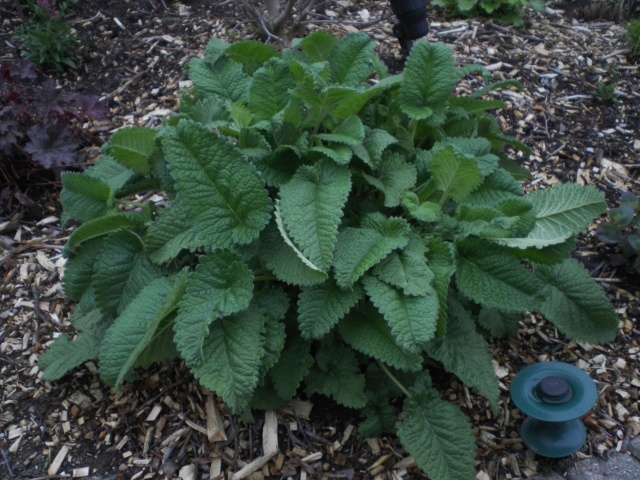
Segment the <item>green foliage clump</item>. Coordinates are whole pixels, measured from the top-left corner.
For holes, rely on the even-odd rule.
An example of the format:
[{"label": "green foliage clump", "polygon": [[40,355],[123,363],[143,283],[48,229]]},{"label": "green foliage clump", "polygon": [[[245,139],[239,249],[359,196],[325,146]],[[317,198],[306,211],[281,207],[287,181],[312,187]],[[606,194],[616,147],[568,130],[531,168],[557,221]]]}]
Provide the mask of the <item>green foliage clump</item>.
[{"label": "green foliage clump", "polygon": [[[159,130],[132,128],[115,132],[99,162],[84,174],[63,174],[63,220],[83,223],[69,238],[64,286],[67,297],[79,303],[71,321],[80,332],[78,338],[59,337],[40,361],[46,379],[56,379],[87,360],[97,358],[103,380],[117,388],[154,361],[180,356],[202,384],[219,394],[232,412],[249,415],[253,409],[277,409],[299,392],[324,395],[363,414],[360,435],[375,436],[394,428],[420,467],[434,480],[472,479],[475,444],[470,422],[456,406],[444,401],[430,380],[429,369],[437,362],[498,409],[500,394],[486,337],[515,333],[522,312],[539,311],[570,337],[599,344],[614,339],[618,321],[604,293],[579,263],[569,258],[577,235],[607,208],[599,191],[571,184],[537,191],[525,197],[518,179],[527,174],[502,153],[507,145],[526,151],[526,146],[503,134],[489,110],[503,107],[502,102],[482,98],[486,93],[515,83],[497,82],[467,96],[454,94],[457,81],[480,67],[456,68],[452,52],[446,46],[420,41],[414,46],[403,74],[389,76],[367,34],[352,34],[339,41],[320,31],[281,52],[252,41],[231,45],[213,39],[203,59],[194,60],[189,67],[195,88],[183,98],[179,115],[169,118]],[[405,395],[403,422],[398,423],[392,399]]]},{"label": "green foliage clump", "polygon": [[463,16],[470,17],[481,15],[494,18],[501,23],[510,24],[516,26],[523,26],[523,9],[527,6],[539,12],[544,12],[546,5],[545,0],[433,0],[432,4],[437,7],[450,9]]},{"label": "green foliage clump", "polygon": [[596,89],[596,96],[599,101],[606,103],[614,103],[617,99],[617,89],[619,76],[615,65],[611,65],[606,69],[609,76],[609,80],[603,80],[597,82]]},{"label": "green foliage clump", "polygon": [[640,56],[640,19],[637,19],[630,22],[625,26],[626,36],[633,56],[636,57]]},{"label": "green foliage clump", "polygon": [[70,22],[65,18],[68,8],[67,2],[56,2],[56,0],[35,0],[37,2],[29,4],[32,15],[31,19],[22,27],[18,35],[26,59],[41,67],[48,68],[53,68],[58,71],[62,71],[67,68],[76,69],[76,64],[74,59],[73,50],[77,42],[76,37],[72,30]]},{"label": "green foliage clump", "polygon": [[598,227],[597,232],[597,237],[604,243],[616,246],[619,252],[612,255],[609,262],[614,266],[630,265],[635,271],[640,272],[640,200],[637,196],[630,192],[625,192],[620,199],[620,206],[609,211],[609,220]]}]

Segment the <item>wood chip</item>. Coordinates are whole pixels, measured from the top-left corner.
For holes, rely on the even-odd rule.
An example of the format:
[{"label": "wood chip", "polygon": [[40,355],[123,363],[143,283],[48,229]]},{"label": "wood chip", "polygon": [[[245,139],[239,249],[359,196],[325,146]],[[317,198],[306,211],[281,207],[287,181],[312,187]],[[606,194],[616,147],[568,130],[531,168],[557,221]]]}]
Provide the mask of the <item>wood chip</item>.
[{"label": "wood chip", "polygon": [[267,411],[265,414],[265,420],[262,433],[263,433],[263,453],[266,455],[278,452],[278,422],[276,412],[272,411]]},{"label": "wood chip", "polygon": [[149,422],[153,422],[155,421],[162,410],[162,406],[158,404],[156,404],[149,413],[145,420],[145,421]]},{"label": "wood chip", "polygon": [[207,437],[210,442],[215,442],[226,441],[227,439],[224,429],[224,425],[220,414],[218,406],[213,397],[213,395],[207,395],[205,406],[207,431],[206,432]]},{"label": "wood chip", "polygon": [[50,476],[55,476],[58,472],[68,453],[70,449],[70,447],[66,445],[63,445],[48,468],[47,473]]},{"label": "wood chip", "polygon": [[231,480],[241,480],[245,478],[254,472],[260,469],[272,458],[278,453],[276,452],[272,452],[262,456],[254,460],[237,472],[231,477]]}]

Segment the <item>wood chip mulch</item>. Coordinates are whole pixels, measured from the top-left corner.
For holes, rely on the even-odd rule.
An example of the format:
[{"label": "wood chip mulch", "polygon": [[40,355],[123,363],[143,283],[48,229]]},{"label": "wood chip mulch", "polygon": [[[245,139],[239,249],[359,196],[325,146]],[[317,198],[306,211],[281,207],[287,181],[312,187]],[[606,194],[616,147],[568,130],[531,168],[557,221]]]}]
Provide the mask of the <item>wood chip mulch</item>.
[{"label": "wood chip mulch", "polygon": [[[0,214],[0,477],[37,479],[74,477],[106,480],[168,478],[191,479],[401,479],[424,478],[394,436],[366,440],[357,434],[358,414],[321,398],[299,399],[280,412],[257,413],[253,425],[228,414],[224,405],[197,383],[182,364],[159,365],[143,373],[119,394],[101,384],[93,361],[56,383],[42,382],[37,359],[57,335],[75,333],[68,320],[73,307],[64,297],[60,283],[64,273],[63,247],[69,233],[60,229],[56,195],[40,200],[41,216],[19,219],[16,211]],[[563,12],[561,2],[550,2],[546,14],[530,14],[526,29],[507,28],[482,19],[447,21],[431,11],[429,40],[446,42],[454,49],[459,64],[483,63],[498,80],[516,78],[525,86],[523,91],[503,91],[497,95],[509,105],[498,115],[506,131],[532,147],[533,155],[524,163],[534,173],[527,189],[563,182],[593,184],[605,192],[612,207],[624,189],[639,193],[640,143],[640,67],[630,59],[620,24],[572,19]],[[576,257],[583,261],[613,301],[621,323],[616,343],[597,347],[568,341],[539,316],[527,315],[517,336],[491,342],[502,395],[502,412],[494,419],[485,401],[447,374],[435,376],[444,398],[459,405],[471,418],[477,435],[477,480],[527,478],[549,471],[564,472],[574,461],[591,455],[606,458],[611,452],[625,450],[631,438],[640,435],[639,393],[640,387],[639,278],[606,262],[611,250],[596,242],[593,227],[580,241]],[[105,137],[116,128],[128,125],[154,125],[177,107],[177,91],[190,85],[182,70],[188,60],[201,53],[212,34],[233,40],[253,35],[249,25],[222,14],[204,0],[190,2],[186,5],[161,2],[90,2],[76,7],[76,30],[87,37],[80,79],[67,76],[64,87],[97,91],[111,106],[112,119],[89,127]],[[527,365],[550,360],[567,362],[586,370],[598,385],[599,403],[585,419],[588,431],[587,447],[570,459],[550,460],[537,457],[524,447],[517,433],[523,417],[509,399],[508,389],[515,375]],[[400,55],[388,20],[370,23],[386,14],[371,2],[339,1],[313,18],[336,21],[313,26],[341,34],[358,29],[366,31],[377,41],[386,60],[399,61]],[[617,74],[616,102],[608,103],[597,99],[597,83],[611,81],[614,69]],[[90,42],[105,42],[105,31],[112,39],[110,57],[96,58]],[[461,89],[476,89],[472,78],[460,84]],[[86,151],[88,162],[98,154],[95,149]],[[108,4],[120,4],[121,11],[110,12]]]}]

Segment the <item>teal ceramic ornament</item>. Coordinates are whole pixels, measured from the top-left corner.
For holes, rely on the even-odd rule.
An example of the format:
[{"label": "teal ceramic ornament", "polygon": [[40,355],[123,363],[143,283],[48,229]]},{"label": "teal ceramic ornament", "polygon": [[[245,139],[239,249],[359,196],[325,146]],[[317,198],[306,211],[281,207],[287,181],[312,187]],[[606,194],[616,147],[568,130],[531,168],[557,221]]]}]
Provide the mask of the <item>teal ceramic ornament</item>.
[{"label": "teal ceramic ornament", "polygon": [[578,451],[586,442],[586,429],[581,420],[595,405],[598,395],[595,383],[584,371],[571,365],[559,362],[545,362],[527,367],[518,374],[511,385],[511,396],[514,403],[528,417],[523,423],[521,430],[521,437],[526,445],[537,454],[545,457],[556,458],[566,457]]}]

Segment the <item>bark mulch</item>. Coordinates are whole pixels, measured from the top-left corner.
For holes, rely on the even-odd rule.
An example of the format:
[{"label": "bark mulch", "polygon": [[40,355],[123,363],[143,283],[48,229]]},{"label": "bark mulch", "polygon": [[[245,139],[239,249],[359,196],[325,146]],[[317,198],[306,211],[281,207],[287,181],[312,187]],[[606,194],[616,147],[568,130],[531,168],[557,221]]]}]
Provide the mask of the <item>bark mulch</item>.
[{"label": "bark mulch", "polygon": [[[60,229],[58,193],[49,191],[35,197],[37,208],[18,194],[12,210],[0,213],[0,478],[63,478],[68,476],[98,479],[203,478],[381,479],[424,478],[393,435],[371,440],[358,436],[358,414],[319,397],[300,398],[280,412],[257,413],[253,425],[236,418],[179,363],[158,365],[142,373],[119,394],[101,384],[93,361],[56,383],[42,381],[37,359],[57,335],[74,333],[68,319],[74,306],[64,298],[61,285],[65,261],[61,253],[69,232]],[[525,88],[521,91],[507,90],[496,95],[509,105],[497,114],[506,132],[519,138],[533,149],[532,157],[519,160],[534,173],[527,189],[563,182],[593,184],[606,193],[610,206],[615,206],[622,191],[639,192],[640,144],[640,74],[624,41],[624,27],[609,20],[581,18],[585,11],[565,10],[563,2],[550,2],[545,14],[529,13],[525,29],[505,27],[484,19],[447,20],[439,11],[430,11],[430,40],[450,44],[460,64],[484,64],[498,80],[516,78]],[[637,275],[608,263],[612,250],[596,241],[594,227],[581,238],[576,254],[609,295],[620,317],[619,336],[611,345],[595,346],[569,341],[539,316],[526,315],[516,337],[492,341],[496,373],[503,393],[501,414],[494,418],[485,399],[473,394],[455,378],[441,372],[435,379],[444,397],[460,406],[471,417],[477,436],[477,479],[519,479],[550,471],[563,472],[580,457],[607,457],[611,452],[625,450],[630,439],[640,434],[639,390],[640,386],[639,284]],[[191,85],[183,70],[191,58],[200,55],[212,35],[232,41],[259,37],[260,31],[232,8],[234,4],[197,0],[181,3],[151,0],[137,2],[88,0],[72,6],[74,26],[82,43],[78,49],[78,70],[58,77],[60,88],[99,95],[111,110],[110,120],[88,126],[103,141],[118,127],[134,125],[155,125],[177,108],[179,91]],[[599,403],[585,419],[589,437],[584,450],[568,459],[550,460],[535,456],[522,445],[518,431],[522,417],[507,395],[513,377],[527,365],[548,360],[569,362],[589,372],[600,391]],[[402,62],[388,14],[379,3],[341,0],[313,13],[308,29],[324,28],[338,35],[357,30],[367,31],[379,44],[380,53],[391,66]],[[0,2],[3,61],[19,55],[8,39],[22,21],[13,2]],[[598,97],[598,84],[616,81],[614,102]],[[83,152],[89,164],[100,154],[95,147]],[[477,89],[473,79],[461,83],[460,89]]]}]

